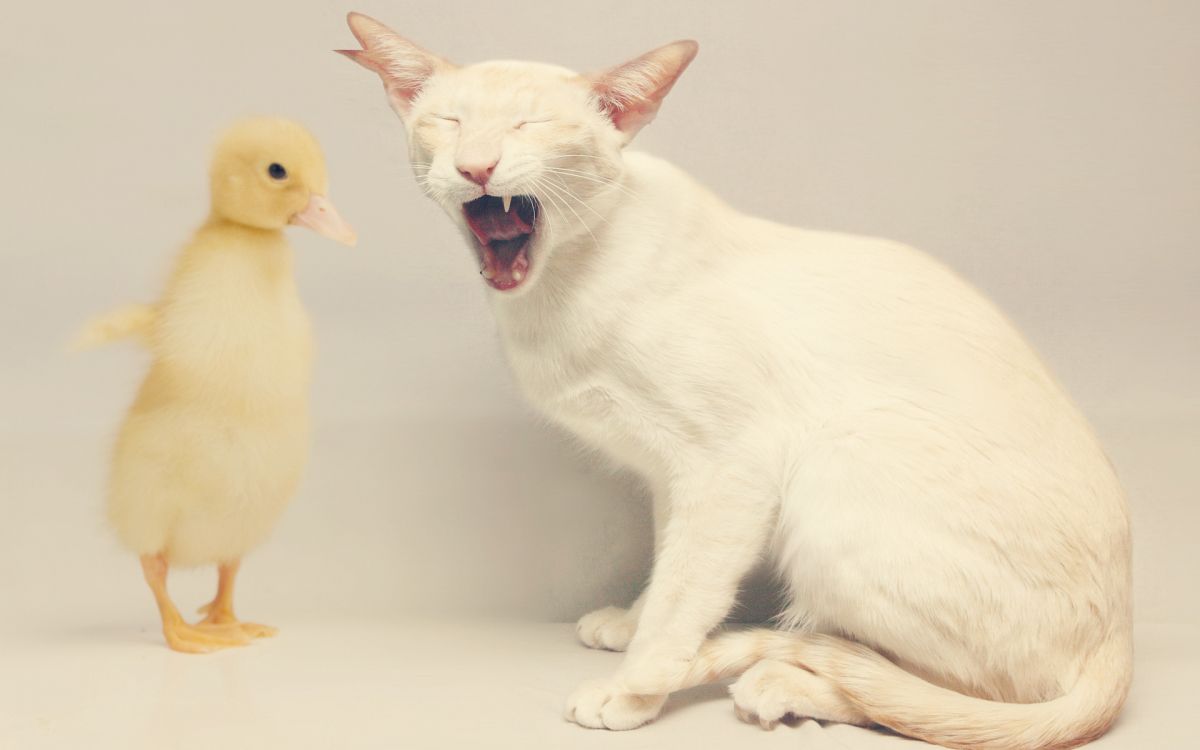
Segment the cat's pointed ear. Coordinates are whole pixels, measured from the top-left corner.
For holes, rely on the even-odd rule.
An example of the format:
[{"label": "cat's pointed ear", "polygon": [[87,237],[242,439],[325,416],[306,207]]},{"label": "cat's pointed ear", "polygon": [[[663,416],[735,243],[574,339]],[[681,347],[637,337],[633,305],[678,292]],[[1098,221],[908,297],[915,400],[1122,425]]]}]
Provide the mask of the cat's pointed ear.
[{"label": "cat's pointed ear", "polygon": [[627,141],[654,118],[664,98],[699,51],[698,43],[691,40],[683,40],[666,45],[604,72],[587,76],[602,109],[625,136]]},{"label": "cat's pointed ear", "polygon": [[393,107],[402,118],[406,118],[411,110],[412,103],[429,79],[438,73],[455,68],[452,64],[442,58],[427,51],[392,31],[388,27],[372,18],[356,12],[350,12],[347,17],[347,23],[361,46],[362,50],[335,50],[379,75],[383,82]]}]

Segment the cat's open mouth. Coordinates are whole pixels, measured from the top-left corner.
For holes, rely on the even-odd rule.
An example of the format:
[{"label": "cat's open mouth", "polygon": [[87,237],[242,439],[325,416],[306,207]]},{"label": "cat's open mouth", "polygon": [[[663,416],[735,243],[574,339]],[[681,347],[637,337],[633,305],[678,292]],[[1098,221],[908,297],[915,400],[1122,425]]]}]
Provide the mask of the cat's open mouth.
[{"label": "cat's open mouth", "polygon": [[529,248],[534,233],[539,206],[533,197],[520,195],[507,198],[486,195],[462,205],[465,219],[477,242],[482,265],[481,274],[494,289],[505,291],[515,289],[528,277],[530,268]]}]

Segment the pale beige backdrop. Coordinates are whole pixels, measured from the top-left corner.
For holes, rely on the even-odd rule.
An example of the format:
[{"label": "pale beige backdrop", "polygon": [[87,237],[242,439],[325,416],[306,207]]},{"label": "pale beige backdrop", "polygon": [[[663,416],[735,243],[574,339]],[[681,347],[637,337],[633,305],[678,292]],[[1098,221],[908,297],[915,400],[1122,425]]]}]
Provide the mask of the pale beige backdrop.
[{"label": "pale beige backdrop", "polygon": [[[61,348],[82,320],[121,302],[152,299],[175,250],[206,211],[206,157],[214,132],[235,117],[258,113],[289,115],[309,125],[328,151],[332,198],[361,234],[353,251],[296,230],[300,284],[320,341],[315,383],[316,442],[307,482],[272,540],[245,564],[240,597],[246,614],[295,628],[340,617],[469,612],[556,621],[633,597],[648,567],[650,530],[637,483],[599,469],[529,414],[502,363],[483,289],[459,238],[438,208],[421,197],[406,166],[403,135],[374,78],[328,50],[353,44],[342,17],[350,8],[368,12],[455,61],[529,57],[587,70],[615,63],[678,37],[700,40],[701,53],[636,146],[675,160],[737,206],[785,222],[899,238],[940,257],[1000,302],[1037,346],[1097,426],[1129,490],[1136,529],[1137,618],[1144,623],[1200,623],[1195,583],[1200,449],[1200,43],[1200,5],[1189,2],[868,2],[532,2],[118,2],[7,3],[0,24],[0,596],[0,632],[58,634],[72,642],[153,645],[154,614],[133,559],[118,549],[102,523],[106,444],[146,362],[132,345],[67,357]],[[190,607],[208,593],[209,577],[191,574],[175,582],[179,598]],[[769,613],[770,587],[754,586],[743,615]]]}]

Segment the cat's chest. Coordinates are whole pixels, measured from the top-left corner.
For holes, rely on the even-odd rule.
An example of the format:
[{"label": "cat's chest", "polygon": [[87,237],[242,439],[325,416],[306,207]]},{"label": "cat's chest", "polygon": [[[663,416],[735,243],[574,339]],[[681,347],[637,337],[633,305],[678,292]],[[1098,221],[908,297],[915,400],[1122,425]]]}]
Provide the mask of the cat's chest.
[{"label": "cat's chest", "polygon": [[568,429],[589,443],[606,451],[620,462],[642,469],[655,462],[668,447],[669,419],[664,419],[656,405],[660,398],[647,375],[630,362],[628,354],[619,343],[611,342],[586,349],[543,342],[540,347],[507,346],[506,354],[515,377],[528,401],[546,417]]},{"label": "cat's chest", "polygon": [[602,352],[594,349],[590,351],[550,345],[534,348],[512,346],[507,349],[507,356],[512,370],[526,397],[540,410],[551,417],[607,420],[620,419],[625,408],[636,408],[637,399],[627,369],[620,366],[620,354],[612,349]]}]

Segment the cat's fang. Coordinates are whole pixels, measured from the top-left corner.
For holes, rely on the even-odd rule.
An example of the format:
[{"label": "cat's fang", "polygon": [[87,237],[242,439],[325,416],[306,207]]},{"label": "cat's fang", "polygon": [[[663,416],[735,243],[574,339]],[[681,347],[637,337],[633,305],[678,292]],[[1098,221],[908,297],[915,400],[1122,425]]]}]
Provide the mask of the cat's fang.
[{"label": "cat's fang", "polygon": [[512,195],[506,195],[502,197],[503,210],[506,214],[510,212],[512,200]]}]

